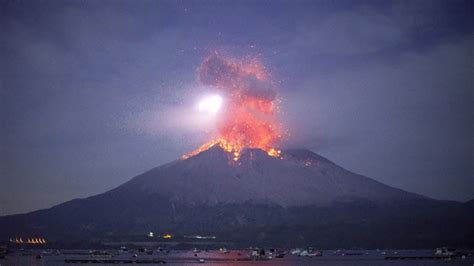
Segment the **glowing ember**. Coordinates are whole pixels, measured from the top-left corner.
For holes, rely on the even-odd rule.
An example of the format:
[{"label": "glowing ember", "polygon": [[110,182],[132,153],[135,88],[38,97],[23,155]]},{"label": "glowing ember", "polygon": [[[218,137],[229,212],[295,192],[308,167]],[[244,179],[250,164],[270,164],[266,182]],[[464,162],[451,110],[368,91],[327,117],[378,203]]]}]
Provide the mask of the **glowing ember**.
[{"label": "glowing ember", "polygon": [[226,99],[226,107],[222,106],[222,98],[215,96],[200,103],[199,109],[208,110],[214,113],[222,107],[222,112],[217,123],[218,137],[182,157],[184,160],[212,147],[217,144],[226,151],[233,154],[234,160],[238,160],[241,152],[244,148],[258,148],[266,151],[269,156],[280,157],[280,151],[274,146],[281,139],[280,126],[275,117],[276,105],[276,95],[264,67],[257,62],[243,63],[216,56],[211,56],[204,61],[199,70],[199,78],[202,83],[215,87]]}]

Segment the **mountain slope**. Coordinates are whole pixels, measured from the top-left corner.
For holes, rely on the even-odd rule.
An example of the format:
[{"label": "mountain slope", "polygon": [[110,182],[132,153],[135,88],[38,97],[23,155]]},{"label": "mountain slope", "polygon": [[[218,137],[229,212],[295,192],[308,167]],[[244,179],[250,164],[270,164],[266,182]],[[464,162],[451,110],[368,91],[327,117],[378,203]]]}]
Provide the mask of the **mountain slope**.
[{"label": "mountain slope", "polygon": [[400,247],[442,245],[474,245],[469,228],[474,224],[474,217],[465,204],[438,201],[387,186],[369,178],[352,173],[324,158],[307,150],[289,150],[282,153],[282,159],[269,156],[261,150],[253,149],[244,150],[239,161],[234,162],[231,155],[217,146],[185,160],[178,160],[153,169],[108,192],[84,199],[73,200],[48,209],[20,215],[0,217],[0,238],[6,239],[13,236],[41,235],[51,240],[59,240],[128,235],[144,235],[150,231],[180,234],[196,234],[207,233],[241,243],[261,243],[299,245],[312,243],[321,246],[377,246]]},{"label": "mountain slope", "polygon": [[147,194],[159,194],[165,196],[173,201],[194,205],[206,204],[211,205],[221,203],[241,203],[250,200],[258,202],[270,202],[285,207],[303,205],[326,205],[335,201],[361,199],[379,201],[421,198],[421,196],[395,189],[365,177],[354,174],[311,152],[303,150],[293,150],[283,153],[283,159],[272,157],[257,149],[244,150],[238,162],[233,162],[227,153],[218,147],[214,147],[187,160],[177,161],[152,170],[135,178],[122,186]]}]

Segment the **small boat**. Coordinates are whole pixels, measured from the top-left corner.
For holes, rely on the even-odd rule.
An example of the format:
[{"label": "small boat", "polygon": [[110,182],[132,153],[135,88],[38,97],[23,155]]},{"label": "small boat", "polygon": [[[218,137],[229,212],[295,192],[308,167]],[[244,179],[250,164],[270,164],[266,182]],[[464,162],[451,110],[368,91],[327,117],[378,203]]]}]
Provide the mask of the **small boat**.
[{"label": "small boat", "polygon": [[299,248],[295,248],[297,249],[293,249],[289,252],[293,255],[298,255],[303,251]]},{"label": "small boat", "polygon": [[225,254],[229,253],[229,251],[224,247],[222,248],[220,248],[219,251],[220,253]]},{"label": "small boat", "polygon": [[286,252],[284,250],[275,248],[270,248],[268,254],[270,256],[277,258],[283,258],[285,256]]},{"label": "small boat", "polygon": [[128,253],[129,250],[128,249],[126,246],[121,246],[119,249],[119,253]]},{"label": "small boat", "polygon": [[108,257],[106,258],[113,256],[110,253],[104,250],[93,250],[95,251],[91,251],[90,254],[94,257]]},{"label": "small boat", "polygon": [[283,257],[287,254],[285,253],[279,253],[274,257],[279,258],[285,258]]},{"label": "small boat", "polygon": [[253,250],[249,256],[250,259],[255,260],[269,260],[273,258],[273,256],[269,254],[266,254],[265,249],[261,248],[262,249],[257,249],[257,248]]},{"label": "small boat", "polygon": [[41,250],[41,255],[46,256],[52,255],[54,253],[51,251],[43,250],[42,252]]},{"label": "small boat", "polygon": [[298,256],[309,257],[313,257],[322,256],[322,252],[318,250],[314,250],[316,249],[310,247],[306,250],[301,251]]},{"label": "small boat", "polygon": [[435,256],[445,257],[449,257],[456,256],[457,254],[457,252],[455,248],[445,247],[440,247],[442,248],[437,248],[434,253]]}]

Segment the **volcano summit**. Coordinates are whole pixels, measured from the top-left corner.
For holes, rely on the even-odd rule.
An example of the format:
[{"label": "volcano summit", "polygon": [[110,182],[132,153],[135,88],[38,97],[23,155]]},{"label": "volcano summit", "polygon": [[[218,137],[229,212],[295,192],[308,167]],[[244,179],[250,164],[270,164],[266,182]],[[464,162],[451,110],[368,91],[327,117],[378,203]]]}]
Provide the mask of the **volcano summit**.
[{"label": "volcano summit", "polygon": [[280,157],[274,157],[259,149],[243,149],[237,162],[233,160],[233,154],[216,145],[200,153],[160,166],[133,178],[125,184],[102,194],[83,199],[76,199],[45,210],[0,218],[0,237],[4,240],[14,236],[41,235],[54,242],[126,236],[145,235],[149,232],[172,232],[175,236],[211,234],[222,240],[241,245],[268,244],[275,245],[314,245],[326,247],[424,247],[445,245],[462,246],[474,246],[473,233],[474,218],[472,204],[440,201],[387,186],[372,179],[355,174],[308,150],[283,150]]}]

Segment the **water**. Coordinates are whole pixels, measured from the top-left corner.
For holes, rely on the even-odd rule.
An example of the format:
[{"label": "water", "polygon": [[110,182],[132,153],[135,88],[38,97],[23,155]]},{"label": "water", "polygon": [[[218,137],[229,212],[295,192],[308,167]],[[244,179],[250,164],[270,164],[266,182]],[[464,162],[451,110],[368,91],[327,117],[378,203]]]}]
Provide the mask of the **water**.
[{"label": "water", "polygon": [[[465,265],[474,266],[474,254],[472,253],[463,259],[459,257],[449,260],[438,259],[434,260],[422,259],[424,260],[385,260],[385,257],[404,256],[432,256],[433,250],[388,250],[384,251],[374,250],[359,250],[355,251],[343,250],[338,251],[328,250],[323,251],[323,256],[319,257],[299,257],[294,255],[288,254],[283,258],[276,258],[266,261],[234,261],[237,260],[242,260],[247,258],[248,251],[232,251],[226,254],[219,253],[218,251],[200,252],[195,257],[193,252],[187,251],[172,251],[167,254],[156,252],[152,255],[148,255],[141,253],[132,251],[128,253],[120,254],[116,253],[110,256],[95,256],[89,255],[87,251],[82,250],[59,255],[43,255],[41,259],[35,258],[41,251],[35,251],[17,252],[7,255],[5,259],[0,259],[0,266],[17,265],[40,266],[75,266],[88,265],[83,263],[66,263],[65,259],[102,259],[125,260],[140,260],[163,259],[167,264],[176,265],[198,265],[200,257],[205,259],[204,265],[246,265],[250,266],[259,265],[291,266],[296,265],[318,265],[341,266],[399,266],[450,265]],[[133,254],[138,254],[137,258],[133,258]],[[156,264],[139,264],[142,265],[158,265]],[[102,263],[99,265],[115,265]]]}]

